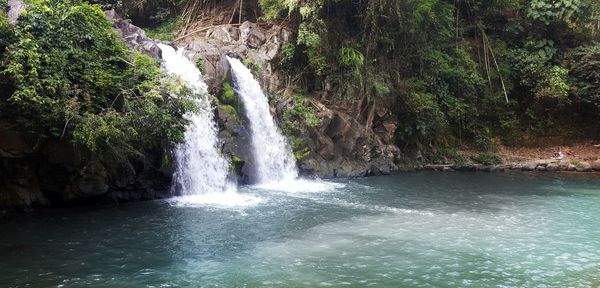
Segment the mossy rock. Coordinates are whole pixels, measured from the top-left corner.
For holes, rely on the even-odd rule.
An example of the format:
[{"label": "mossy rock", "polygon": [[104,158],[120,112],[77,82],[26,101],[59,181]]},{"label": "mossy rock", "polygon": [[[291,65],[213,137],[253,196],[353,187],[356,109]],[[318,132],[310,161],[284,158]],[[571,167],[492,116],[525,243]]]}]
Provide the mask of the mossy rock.
[{"label": "mossy rock", "polygon": [[235,108],[236,107],[230,106],[232,105],[223,104],[219,104],[218,108],[229,114],[233,115],[237,117],[237,112]]},{"label": "mossy rock", "polygon": [[237,106],[238,102],[238,100],[233,89],[233,88],[230,83],[226,82],[224,82],[222,86],[221,92],[219,93],[218,98],[220,102],[221,103],[227,105]]},{"label": "mossy rock", "polygon": [[230,170],[233,171],[240,171],[241,167],[243,166],[244,162],[241,158],[236,155],[232,155],[231,158]]}]

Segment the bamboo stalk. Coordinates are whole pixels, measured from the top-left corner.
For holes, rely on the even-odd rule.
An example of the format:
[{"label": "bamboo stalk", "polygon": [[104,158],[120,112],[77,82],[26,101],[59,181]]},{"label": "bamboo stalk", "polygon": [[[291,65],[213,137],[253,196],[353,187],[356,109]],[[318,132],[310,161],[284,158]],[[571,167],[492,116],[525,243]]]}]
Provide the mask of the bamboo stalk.
[{"label": "bamboo stalk", "polygon": [[509,101],[506,89],[505,83],[502,76],[500,72],[499,66],[497,62],[497,60],[494,53],[489,41],[489,38],[484,34],[485,39],[487,39],[489,50],[492,56],[492,58],[494,61],[495,66],[500,79],[505,97],[506,103],[509,103]]},{"label": "bamboo stalk", "polygon": [[228,26],[240,26],[240,24],[223,24],[219,25],[215,25],[201,28],[188,33],[175,39],[173,42],[175,42],[185,38],[193,34],[205,31],[212,28]]},{"label": "bamboo stalk", "polygon": [[238,23],[241,24],[242,22],[243,5],[243,0],[240,0],[239,14],[239,18]]}]

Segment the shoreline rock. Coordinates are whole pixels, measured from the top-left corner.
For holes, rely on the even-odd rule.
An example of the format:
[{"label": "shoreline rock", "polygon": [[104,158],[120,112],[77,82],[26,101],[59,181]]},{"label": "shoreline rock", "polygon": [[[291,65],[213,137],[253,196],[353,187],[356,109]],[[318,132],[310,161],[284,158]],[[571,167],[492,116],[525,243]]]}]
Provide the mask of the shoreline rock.
[{"label": "shoreline rock", "polygon": [[422,167],[412,167],[418,170],[437,171],[441,171],[446,172],[450,171],[473,172],[504,172],[511,171],[534,172],[577,172],[581,173],[600,172],[600,160],[597,160],[592,163],[585,161],[578,162],[577,165],[570,162],[556,160],[552,161],[544,160],[538,160],[536,161],[532,161],[508,164],[488,165],[484,165],[475,163],[457,164],[429,164]]}]

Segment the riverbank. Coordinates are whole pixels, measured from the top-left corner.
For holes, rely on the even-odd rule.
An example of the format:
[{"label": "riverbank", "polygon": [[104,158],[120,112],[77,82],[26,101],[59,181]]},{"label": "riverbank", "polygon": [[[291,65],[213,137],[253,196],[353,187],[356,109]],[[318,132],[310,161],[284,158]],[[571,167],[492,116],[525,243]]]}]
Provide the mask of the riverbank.
[{"label": "riverbank", "polygon": [[514,147],[504,146],[499,146],[495,152],[484,152],[473,150],[467,150],[459,152],[459,159],[467,159],[453,163],[425,165],[422,169],[436,171],[483,171],[490,172],[521,171],[578,172],[600,172],[600,147],[591,144],[591,141],[578,141],[574,143],[568,144],[562,139],[559,145],[535,145]]}]

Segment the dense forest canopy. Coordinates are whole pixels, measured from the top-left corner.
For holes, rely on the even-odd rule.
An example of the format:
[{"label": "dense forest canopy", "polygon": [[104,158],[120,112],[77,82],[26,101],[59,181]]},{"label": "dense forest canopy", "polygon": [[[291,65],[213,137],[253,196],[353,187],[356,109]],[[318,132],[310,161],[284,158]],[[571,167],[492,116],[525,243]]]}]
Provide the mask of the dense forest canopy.
[{"label": "dense forest canopy", "polygon": [[[296,40],[285,47],[279,64],[290,74],[304,75],[296,86],[307,94],[334,86],[335,98],[323,100],[350,103],[364,122],[369,125],[371,109],[379,101],[393,99],[401,125],[397,136],[403,147],[443,146],[447,144],[466,143],[488,148],[497,138],[506,144],[515,144],[526,135],[543,136],[551,135],[597,137],[600,112],[598,66],[600,3],[592,0],[511,0],[489,1],[403,0],[379,0],[361,1],[327,0],[294,1],[284,0],[261,0],[257,2],[245,1],[244,5],[254,6],[259,14],[259,21],[286,25],[295,30]],[[235,7],[240,1],[139,1],[105,2],[135,15],[144,13],[153,19],[175,17],[190,7],[200,6],[210,9],[224,3]]]},{"label": "dense forest canopy", "polygon": [[[103,146],[97,139],[116,139],[110,143],[144,141],[132,135],[151,134],[164,139],[180,139],[182,104],[163,95],[156,64],[149,59],[126,51],[110,30],[110,25],[101,14],[101,9],[113,8],[132,19],[136,24],[151,28],[186,24],[207,10],[244,5],[255,11],[254,15],[240,15],[265,24],[285,25],[294,31],[295,40],[284,46],[277,65],[289,75],[301,75],[294,84],[296,93],[310,95],[329,89],[334,90],[321,102],[347,105],[368,128],[373,120],[374,106],[391,104],[398,116],[397,145],[401,147],[423,150],[464,144],[486,149],[497,143],[515,144],[527,137],[552,136],[597,138],[600,126],[600,58],[600,2],[592,0],[452,0],[302,0],[216,1],[175,0],[89,1],[97,6],[75,1],[33,1],[16,28],[11,28],[3,15],[0,19],[0,33],[2,37],[3,83],[16,89],[8,97],[7,104],[18,108],[20,115],[36,119],[32,124],[42,134],[69,138],[92,149]],[[147,127],[137,117],[150,113],[147,119],[160,122]],[[144,129],[155,126],[165,129],[143,133]],[[66,65],[76,62],[84,65]],[[89,129],[93,126],[107,129]]]},{"label": "dense forest canopy", "polygon": [[260,4],[265,18],[290,17],[296,19],[298,36],[290,57],[288,67],[303,67],[306,62],[314,75],[323,83],[330,83],[337,88],[339,98],[359,100],[358,111],[368,121],[368,107],[382,97],[393,97],[396,101],[401,128],[397,131],[401,141],[408,145],[441,144],[465,140],[482,147],[490,146],[494,138],[499,137],[509,144],[525,134],[541,135],[591,133],[597,135],[599,110],[597,69],[598,45],[593,41],[598,39],[599,4],[595,1],[561,0],[535,1],[453,1],[431,0],[357,1],[291,1],[261,0]]},{"label": "dense forest canopy", "polygon": [[9,24],[4,11],[0,15],[1,54],[2,88],[1,116],[16,120],[21,131],[35,133],[41,140],[50,139],[66,141],[112,161],[138,158],[148,151],[162,150],[183,139],[183,134],[186,123],[182,115],[193,107],[187,98],[175,96],[191,94],[188,90],[173,79],[161,74],[157,60],[129,51],[112,28],[112,23],[107,19],[99,6],[80,1],[60,0],[31,0],[14,28]]}]

